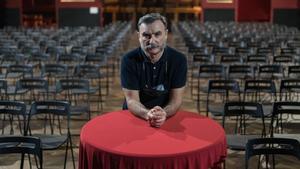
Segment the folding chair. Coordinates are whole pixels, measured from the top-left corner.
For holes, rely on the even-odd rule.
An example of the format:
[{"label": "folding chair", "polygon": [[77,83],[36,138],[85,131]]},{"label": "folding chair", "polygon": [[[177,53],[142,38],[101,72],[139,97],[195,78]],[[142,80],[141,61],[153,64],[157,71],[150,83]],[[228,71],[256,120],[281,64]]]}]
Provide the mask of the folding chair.
[{"label": "folding chair", "polygon": [[[41,148],[44,150],[56,150],[66,144],[65,153],[64,164],[64,168],[66,168],[67,159],[69,147],[70,148],[72,157],[73,165],[74,169],[75,169],[75,165],[72,138],[71,140],[70,123],[70,106],[68,102],[60,101],[37,101],[32,104],[28,119],[26,133],[31,136],[38,136],[41,140]],[[34,116],[38,116],[38,118],[33,119]]]},{"label": "folding chair", "polygon": [[[43,155],[41,145],[41,141],[40,139],[36,137],[24,136],[0,136],[0,154],[21,154],[22,156],[20,168],[23,169],[24,158],[24,154],[33,155],[39,159],[39,168],[37,163],[37,168],[42,169],[43,167]],[[30,169],[31,167],[31,162],[30,164]]]},{"label": "folding chair", "polygon": [[[246,146],[245,163],[245,168],[247,169],[249,168],[250,158],[251,158],[258,155],[259,157],[262,155],[266,155],[266,166],[268,166],[269,162],[269,156],[267,155],[272,155],[273,158],[272,163],[273,168],[275,169],[275,156],[273,155],[288,155],[293,156],[300,160],[300,144],[297,140],[293,139],[281,138],[255,138],[257,139],[253,139],[249,140]],[[259,167],[260,163],[259,165],[258,163],[258,169]]]}]

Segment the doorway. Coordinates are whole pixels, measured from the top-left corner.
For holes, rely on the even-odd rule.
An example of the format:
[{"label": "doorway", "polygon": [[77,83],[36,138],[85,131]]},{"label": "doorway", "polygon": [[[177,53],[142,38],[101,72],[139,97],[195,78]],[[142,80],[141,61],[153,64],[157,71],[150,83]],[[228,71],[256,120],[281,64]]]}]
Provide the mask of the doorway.
[{"label": "doorway", "polygon": [[237,18],[239,22],[270,22],[271,16],[271,0],[240,0],[236,3],[238,3],[238,7],[237,8],[238,14]]},{"label": "doorway", "polygon": [[55,0],[22,0],[23,2],[23,7],[22,5],[23,10],[22,15],[22,25],[25,27],[44,27],[48,28],[49,27],[53,27],[56,25],[55,6]]}]

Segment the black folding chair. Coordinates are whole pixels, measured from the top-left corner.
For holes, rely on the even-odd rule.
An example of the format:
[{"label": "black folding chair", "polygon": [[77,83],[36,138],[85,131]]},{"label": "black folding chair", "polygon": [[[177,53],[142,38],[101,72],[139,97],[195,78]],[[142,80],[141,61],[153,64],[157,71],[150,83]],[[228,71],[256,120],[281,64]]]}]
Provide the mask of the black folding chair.
[{"label": "black folding chair", "polygon": [[[228,148],[234,150],[245,150],[246,143],[250,139],[257,138],[261,138],[266,136],[266,130],[262,105],[258,103],[252,102],[227,102],[224,107],[224,111],[222,120],[222,124],[223,128],[227,131],[226,133]],[[234,123],[228,123],[228,120],[232,120],[235,121],[235,126],[230,128],[235,130],[233,132],[228,130],[229,128],[228,126]],[[255,124],[259,124],[261,127],[261,129],[257,129]],[[250,132],[250,128],[252,131]]]},{"label": "black folding chair", "polygon": [[39,159],[39,167],[37,163],[37,168],[43,169],[43,155],[41,145],[41,141],[38,137],[22,136],[0,136],[0,154],[21,154],[22,156],[20,168],[23,169],[24,158],[24,154],[33,155]]},{"label": "black folding chair", "polygon": [[[281,138],[255,138],[257,139],[253,139],[249,140],[246,146],[245,163],[245,168],[248,169],[249,167],[249,162],[251,157],[256,156],[266,155],[266,165],[268,169],[269,161],[269,156],[267,155],[272,155],[273,158],[272,163],[273,168],[275,168],[275,156],[273,155],[288,155],[293,156],[300,160],[300,144],[297,140],[293,139]],[[258,163],[258,169],[260,165]]]},{"label": "black folding chair", "polygon": [[[58,149],[64,145],[65,145],[65,151],[64,168],[66,168],[69,147],[70,148],[72,157],[73,165],[74,169],[75,169],[75,163],[74,158],[73,145],[71,137],[70,126],[70,106],[68,102],[60,101],[37,101],[32,104],[27,124],[27,128],[26,133],[31,136],[38,136],[41,140],[41,146],[43,150],[54,150]],[[33,119],[33,116],[38,116],[38,118]]]}]

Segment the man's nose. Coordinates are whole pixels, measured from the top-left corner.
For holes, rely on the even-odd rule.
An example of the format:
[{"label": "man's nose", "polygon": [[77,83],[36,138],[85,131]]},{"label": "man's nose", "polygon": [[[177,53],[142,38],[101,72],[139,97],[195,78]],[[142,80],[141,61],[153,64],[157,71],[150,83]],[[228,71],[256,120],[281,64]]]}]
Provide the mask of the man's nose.
[{"label": "man's nose", "polygon": [[149,39],[149,43],[152,43],[156,40],[154,35],[151,35]]}]

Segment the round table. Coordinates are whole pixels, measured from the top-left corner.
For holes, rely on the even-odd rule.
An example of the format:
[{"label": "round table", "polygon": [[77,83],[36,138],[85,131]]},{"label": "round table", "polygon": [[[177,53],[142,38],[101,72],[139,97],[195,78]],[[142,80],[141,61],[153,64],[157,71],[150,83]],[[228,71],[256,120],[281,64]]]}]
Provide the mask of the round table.
[{"label": "round table", "polygon": [[81,130],[80,138],[79,159],[79,169],[202,169],[213,168],[220,165],[216,165],[226,157],[227,153],[227,149],[225,133],[222,127],[217,123],[211,119],[194,113],[182,111],[177,112],[174,116],[169,118],[160,128],[154,128],[150,126],[148,122],[135,116],[128,111],[116,111],[99,116],[86,123]]}]

